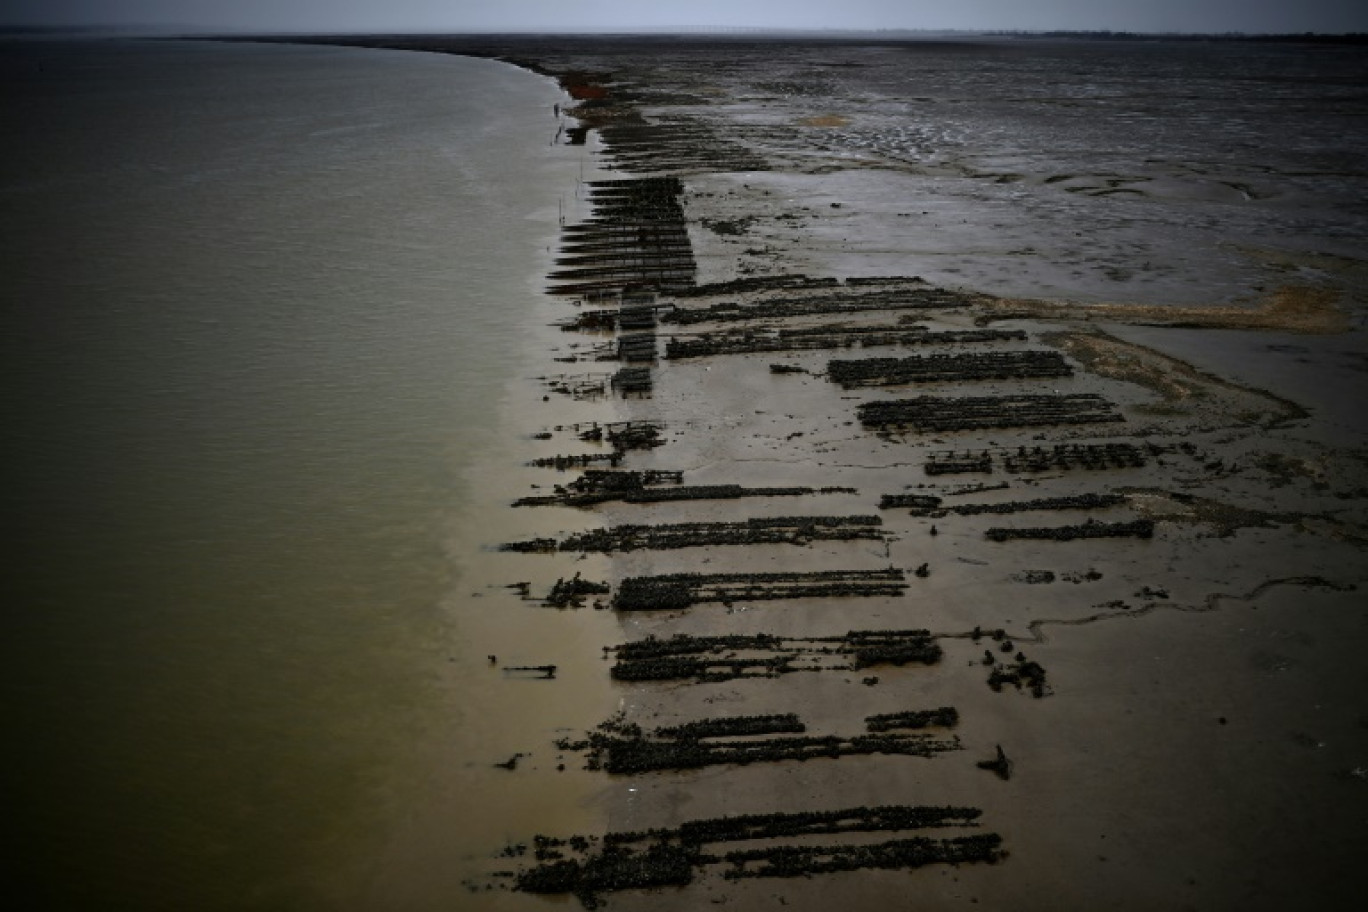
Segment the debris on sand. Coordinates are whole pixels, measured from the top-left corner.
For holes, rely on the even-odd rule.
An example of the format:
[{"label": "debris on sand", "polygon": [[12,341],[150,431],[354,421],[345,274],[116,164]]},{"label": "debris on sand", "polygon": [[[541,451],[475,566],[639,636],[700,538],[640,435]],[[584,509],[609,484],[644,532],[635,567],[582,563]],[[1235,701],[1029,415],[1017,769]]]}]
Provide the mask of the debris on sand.
[{"label": "debris on sand", "polygon": [[994,759],[983,761],[979,761],[976,765],[981,769],[993,772],[1005,781],[1010,779],[1013,767],[1012,761],[1008,758],[999,744],[996,748],[996,755]]}]

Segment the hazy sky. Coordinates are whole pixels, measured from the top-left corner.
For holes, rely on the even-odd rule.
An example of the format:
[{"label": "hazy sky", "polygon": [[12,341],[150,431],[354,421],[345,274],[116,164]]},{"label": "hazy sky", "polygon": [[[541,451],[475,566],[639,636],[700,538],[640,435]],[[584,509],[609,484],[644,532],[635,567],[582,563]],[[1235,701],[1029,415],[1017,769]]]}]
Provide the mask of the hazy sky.
[{"label": "hazy sky", "polygon": [[661,0],[0,0],[0,23],[61,25],[128,24],[204,30],[293,31],[439,30],[444,31],[541,30],[605,31],[668,28],[757,27],[862,29],[880,28],[1043,29],[1104,29],[1142,31],[1346,32],[1368,30],[1367,0],[677,0],[668,3]]}]

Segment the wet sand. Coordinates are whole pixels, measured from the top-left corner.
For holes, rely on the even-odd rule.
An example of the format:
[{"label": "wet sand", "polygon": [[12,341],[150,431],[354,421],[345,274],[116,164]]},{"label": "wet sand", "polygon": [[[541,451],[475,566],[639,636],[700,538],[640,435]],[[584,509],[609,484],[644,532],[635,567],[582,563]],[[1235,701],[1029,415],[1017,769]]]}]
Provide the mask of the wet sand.
[{"label": "wet sand", "polygon": [[[912,894],[923,908],[1119,909],[1344,907],[1365,841],[1358,809],[1368,784],[1368,726],[1360,652],[1367,643],[1368,425],[1363,422],[1365,261],[1353,242],[1306,216],[1301,234],[1229,205],[1280,191],[1285,205],[1315,206],[1274,184],[1201,171],[1064,173],[1010,137],[952,156],[964,139],[888,87],[924,62],[896,44],[369,38],[364,44],[504,57],[562,80],[567,126],[588,127],[589,182],[677,174],[695,275],[642,287],[646,274],[580,275],[594,293],[552,295],[541,315],[620,311],[623,286],[661,308],[649,394],[583,391],[617,369],[613,333],[533,333],[529,374],[568,374],[583,384],[530,382],[509,393],[510,462],[613,450],[578,437],[593,422],[656,422],[665,444],[622,451],[616,470],[682,472],[682,484],[839,489],[791,496],[507,508],[480,531],[485,549],[601,527],[736,522],[764,517],[880,517],[879,538],[633,550],[608,554],[486,552],[472,653],[498,653],[494,666],[556,664],[554,682],[502,672],[481,698],[497,710],[477,784],[505,780],[496,823],[471,820],[469,844],[487,836],[486,876],[463,876],[485,908],[542,908],[543,900],[507,889],[559,865],[589,904],[605,897],[619,909],[880,907]],[[755,761],[625,775],[584,768],[596,724],[622,714],[598,741],[670,742],[659,729],[703,720],[797,714],[809,736],[866,734],[869,716],[954,706],[958,724],[931,730],[957,748],[925,755],[863,754]],[[833,851],[804,856],[792,877],[725,877],[775,861],[721,859],[729,851],[785,846],[872,846],[922,833],[863,830],[678,845],[681,825],[741,814],[795,814],[887,805],[981,809],[973,826],[929,831],[936,837],[999,835],[990,863],[876,865],[868,848],[844,871],[818,877]],[[728,663],[755,650],[717,644],[706,680],[611,681],[612,648],[653,638],[767,635],[828,644],[852,631],[929,631],[943,652],[938,663],[868,664],[820,650],[764,674],[730,675]],[[629,579],[680,574],[872,572],[902,570],[903,596],[763,598],[763,590],[657,610],[610,610]],[[831,361],[1012,352],[1062,353],[1068,377],[980,376],[844,388],[829,378]],[[584,879],[605,856],[603,836],[654,828],[677,833],[653,838],[687,856],[668,886],[634,890],[651,872]],[[549,494],[582,473],[512,466],[487,478],[491,503]],[[534,596],[576,573],[612,586],[577,609],[547,609],[506,587],[524,580]],[[1089,395],[1117,421],[1032,424],[1029,415]],[[878,424],[874,404],[951,399],[949,420],[905,404],[903,424]],[[919,51],[993,63],[1028,50],[943,45]],[[1072,446],[1131,445],[1143,464],[1092,463]],[[856,330],[924,329],[926,340],[861,348]],[[731,352],[665,359],[665,341],[707,338]],[[777,343],[819,328],[847,336],[832,349]],[[955,306],[900,307],[936,287],[962,294]],[[1124,498],[1100,509],[1058,509],[1060,500],[1095,494]],[[1024,338],[937,342],[983,328],[1019,332]],[[571,226],[604,215],[581,186]],[[670,316],[725,304],[740,308],[691,323]],[[685,745],[694,755],[738,740],[714,735]],[[770,290],[725,282],[802,275]],[[982,768],[1003,750],[1011,777]],[[973,398],[980,426],[956,426]],[[1143,50],[1128,49],[1125,66],[1143,66]],[[1030,662],[1044,677],[1012,680]],[[585,845],[534,844],[536,834]]]}]

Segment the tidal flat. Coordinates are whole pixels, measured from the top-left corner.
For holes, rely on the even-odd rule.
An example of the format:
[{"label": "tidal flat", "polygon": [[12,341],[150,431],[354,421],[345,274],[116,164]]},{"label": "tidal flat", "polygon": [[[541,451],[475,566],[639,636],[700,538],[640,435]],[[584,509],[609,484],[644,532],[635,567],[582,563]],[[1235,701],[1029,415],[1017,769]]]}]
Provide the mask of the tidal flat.
[{"label": "tidal flat", "polygon": [[[524,750],[492,771],[535,795],[573,773],[598,821],[593,832],[530,831],[490,850],[466,887],[490,908],[543,908],[542,893],[625,909],[884,907],[912,899],[919,908],[1113,909],[1345,907],[1367,839],[1360,812],[1368,785],[1368,589],[1368,346],[1365,342],[1368,171],[1363,48],[1241,42],[966,40],[953,41],[427,36],[317,40],[498,58],[559,80],[566,98],[548,117],[550,140],[587,161],[546,287],[564,334],[539,336],[511,422],[526,437],[525,506],[497,526],[530,546],[492,561],[483,597],[509,618],[491,637],[491,663],[553,611],[585,617],[603,649],[560,650],[548,689],[592,678],[614,706],[597,728],[554,725],[538,710],[503,725]],[[933,719],[931,733],[874,734],[870,719]],[[564,544],[575,536],[605,543],[590,566]],[[540,591],[594,586],[548,609]]]}]

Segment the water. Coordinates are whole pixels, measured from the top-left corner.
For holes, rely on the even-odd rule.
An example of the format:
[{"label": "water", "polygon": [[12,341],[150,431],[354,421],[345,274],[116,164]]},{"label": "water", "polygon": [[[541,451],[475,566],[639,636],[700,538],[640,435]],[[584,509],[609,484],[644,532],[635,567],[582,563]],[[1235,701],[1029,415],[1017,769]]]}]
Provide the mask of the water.
[{"label": "water", "polygon": [[[387,903],[374,884],[400,879],[404,840],[442,763],[459,769],[474,723],[458,691],[476,644],[462,598],[474,585],[472,532],[490,496],[471,487],[499,458],[510,392],[525,372],[517,356],[543,302],[537,290],[557,228],[557,199],[574,181],[576,161],[552,146],[554,84],[503,64],[448,56],[275,46],[112,42],[7,46],[0,55],[5,80],[0,173],[7,538],[4,679],[9,827],[19,837],[10,884],[43,908],[423,908],[452,899],[421,888]],[[490,845],[477,798],[447,796],[440,833]]]},{"label": "water", "polygon": [[[542,395],[527,376],[548,371],[547,349],[568,343],[546,324],[566,311],[540,294],[562,205],[571,218],[577,177],[596,177],[584,148],[554,147],[551,105],[565,100],[549,81],[498,63],[445,56],[316,47],[107,42],[0,46],[0,245],[0,401],[6,433],[3,682],[12,893],[33,896],[26,908],[201,909],[361,909],[540,908],[534,898],[466,890],[504,841],[596,831],[630,788],[558,765],[550,741],[608,718],[615,698],[597,650],[623,636],[610,612],[546,612],[518,602],[505,585],[523,579],[542,592],[568,565],[487,551],[489,543],[555,533],[591,517],[504,507],[554,474],[517,468],[529,457],[577,448],[530,440],[535,430],[605,412]],[[746,175],[837,194],[852,210],[888,214],[870,255],[850,269],[849,232],[812,274],[909,271],[983,290],[1086,299],[1209,303],[1248,283],[1251,261],[1217,245],[1245,243],[1325,254],[1301,270],[1358,256],[1363,223],[1360,57],[1317,82],[1291,70],[1274,96],[1250,92],[1214,55],[1193,80],[1189,50],[1172,50],[1176,76],[1140,57],[1090,45],[1061,53],[907,61],[831,79],[864,106],[852,123],[817,138],[834,152],[874,150],[905,166],[907,193],[889,194],[889,174],[861,169],[826,175]],[[500,664],[559,664],[554,684],[504,678]],[[802,225],[802,249],[819,258],[821,223]],[[1293,268],[1274,258],[1263,268],[1273,283]],[[910,199],[927,219],[894,220]],[[525,751],[516,776],[493,765]]]},{"label": "water", "polygon": [[[1340,273],[1361,259],[1368,228],[1365,97],[1368,58],[1359,47],[1246,42],[1000,41],[858,45],[841,58],[854,66],[817,68],[829,50],[776,52],[759,73],[785,82],[756,84],[785,103],[733,103],[751,117],[798,118],[829,104],[850,122],[803,132],[775,131],[764,140],[797,155],[805,144],[898,173],[900,193],[890,193],[888,173],[848,171],[811,178],[812,194],[828,194],[864,214],[885,214],[877,229],[884,239],[813,267],[827,272],[897,270],[896,256],[916,255],[918,273],[929,281],[1007,296],[1190,306],[1249,303],[1263,287],[1317,282],[1326,267]],[[847,240],[839,221],[824,246],[842,253]]]}]

